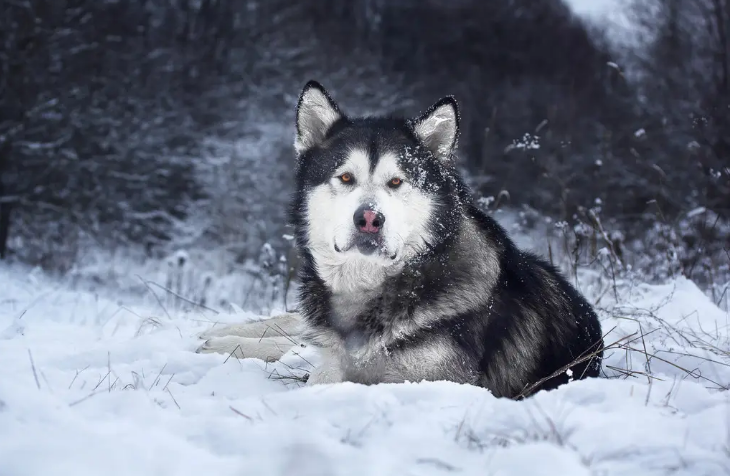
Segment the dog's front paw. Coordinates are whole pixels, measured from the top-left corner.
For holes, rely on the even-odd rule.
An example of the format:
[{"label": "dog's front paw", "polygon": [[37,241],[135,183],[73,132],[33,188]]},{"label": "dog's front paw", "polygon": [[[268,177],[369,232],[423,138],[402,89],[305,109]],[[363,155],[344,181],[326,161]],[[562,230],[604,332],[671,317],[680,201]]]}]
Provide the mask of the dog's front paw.
[{"label": "dog's front paw", "polygon": [[[201,354],[219,353],[222,354],[231,354],[239,351],[240,345],[233,336],[224,335],[220,337],[214,336],[208,337],[203,344],[198,347],[195,352]],[[236,355],[239,357],[244,357],[241,355]]]},{"label": "dog's front paw", "polygon": [[287,313],[272,317],[259,317],[247,322],[229,325],[217,326],[198,334],[198,337],[202,339],[208,339],[216,337],[234,336],[248,338],[257,338],[281,336],[297,336],[300,332],[301,317],[296,313]]},{"label": "dog's front paw", "polygon": [[225,336],[223,337],[212,337],[206,340],[196,351],[196,353],[216,353],[233,356],[237,358],[255,358],[263,360],[267,362],[273,362],[278,360],[295,345],[291,340],[279,337],[265,338],[250,338],[235,336]]},{"label": "dog's front paw", "polygon": [[256,335],[259,330],[262,321],[253,321],[249,322],[227,325],[213,327],[198,334],[198,338],[202,339],[206,339],[230,336],[249,337],[261,337],[261,335]]},{"label": "dog's front paw", "polygon": [[232,329],[229,329],[234,326],[221,326],[217,327],[213,327],[196,335],[200,339],[209,339],[217,337],[221,337],[233,335],[234,333]]},{"label": "dog's front paw", "polygon": [[340,368],[336,367],[328,367],[324,366],[324,367],[315,368],[308,376],[306,383],[308,386],[340,383],[344,381],[344,376]]}]

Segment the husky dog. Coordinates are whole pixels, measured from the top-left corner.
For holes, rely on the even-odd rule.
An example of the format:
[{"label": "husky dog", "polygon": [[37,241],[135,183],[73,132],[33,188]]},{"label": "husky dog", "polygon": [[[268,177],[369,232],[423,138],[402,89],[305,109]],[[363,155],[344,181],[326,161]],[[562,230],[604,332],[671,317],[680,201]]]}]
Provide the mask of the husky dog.
[{"label": "husky dog", "polygon": [[[211,332],[199,352],[232,352],[237,346],[245,356],[275,359],[292,347],[292,335],[321,350],[324,363],[309,376],[309,384],[348,381],[366,384],[429,380],[446,380],[483,386],[499,397],[522,397],[543,389],[552,389],[571,380],[599,376],[603,345],[600,324],[590,304],[555,268],[539,258],[517,248],[501,226],[475,206],[457,169],[454,154],[459,132],[459,113],[454,97],[444,97],[416,119],[346,117],[321,85],[311,80],[302,91],[297,108],[295,149],[297,154],[296,190],[291,213],[300,258],[300,312]],[[268,327],[289,335],[261,339]]]}]

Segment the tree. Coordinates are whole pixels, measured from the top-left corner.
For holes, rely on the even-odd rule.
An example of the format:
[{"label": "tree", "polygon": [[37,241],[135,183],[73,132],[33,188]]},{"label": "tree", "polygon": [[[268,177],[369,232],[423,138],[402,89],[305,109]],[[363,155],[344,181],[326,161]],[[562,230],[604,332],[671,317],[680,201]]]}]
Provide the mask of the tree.
[{"label": "tree", "polygon": [[702,205],[714,210],[727,219],[730,212],[730,171],[726,170],[730,159],[730,41],[727,36],[730,23],[730,3],[726,0],[659,0],[651,6],[637,1],[632,10],[634,22],[642,29],[649,40],[645,48],[637,49],[627,63],[637,71],[634,81],[640,93],[641,104],[647,116],[653,118],[647,130],[648,142],[646,148],[653,152],[648,157],[660,171],[664,189],[656,193],[667,213],[673,213]]}]

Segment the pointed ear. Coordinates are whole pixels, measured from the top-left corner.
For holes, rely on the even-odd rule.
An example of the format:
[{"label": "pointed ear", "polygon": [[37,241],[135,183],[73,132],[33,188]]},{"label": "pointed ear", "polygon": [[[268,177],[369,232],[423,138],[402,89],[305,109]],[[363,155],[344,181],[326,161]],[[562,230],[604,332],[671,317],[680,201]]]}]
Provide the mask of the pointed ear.
[{"label": "pointed ear", "polygon": [[321,143],[329,130],[335,122],[344,117],[336,104],[330,97],[322,85],[315,81],[309,81],[305,86],[300,96],[296,113],[296,125],[297,131],[295,141],[296,152],[300,154]]},{"label": "pointed ear", "polygon": [[457,102],[453,96],[448,96],[443,98],[433,105],[422,115],[413,122],[413,128],[416,136],[433,154],[437,159],[448,160],[456,147],[459,131],[459,115]]}]

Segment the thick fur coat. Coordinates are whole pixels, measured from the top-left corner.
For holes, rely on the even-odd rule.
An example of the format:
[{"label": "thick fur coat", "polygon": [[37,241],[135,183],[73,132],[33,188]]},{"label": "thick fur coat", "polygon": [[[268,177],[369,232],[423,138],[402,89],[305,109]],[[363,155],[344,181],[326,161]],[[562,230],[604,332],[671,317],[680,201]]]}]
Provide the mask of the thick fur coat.
[{"label": "thick fur coat", "polygon": [[525,397],[541,389],[551,389],[572,380],[599,375],[603,345],[600,324],[590,304],[555,268],[538,257],[517,248],[500,225],[476,207],[456,167],[454,152],[458,136],[459,118],[456,100],[447,96],[415,119],[346,117],[320,84],[311,81],[303,90],[297,109],[297,130],[295,146],[297,152],[296,191],[290,215],[302,261],[300,273],[300,318],[304,326],[297,331],[305,343],[322,349],[324,364],[310,375],[310,384],[349,381],[366,384],[429,380],[447,380],[487,387],[496,397]]}]

